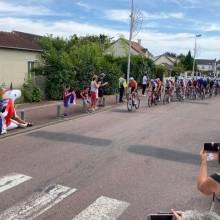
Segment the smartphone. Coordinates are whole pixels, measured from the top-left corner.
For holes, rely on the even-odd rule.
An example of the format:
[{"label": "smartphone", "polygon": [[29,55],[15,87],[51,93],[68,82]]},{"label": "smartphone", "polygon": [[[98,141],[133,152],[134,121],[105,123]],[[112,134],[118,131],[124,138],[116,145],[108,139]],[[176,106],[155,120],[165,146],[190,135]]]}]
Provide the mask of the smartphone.
[{"label": "smartphone", "polygon": [[220,143],[216,143],[212,142],[210,143],[204,143],[204,150],[208,152],[218,152]]},{"label": "smartphone", "polygon": [[216,153],[210,152],[208,152],[207,155],[207,161],[212,161],[217,160],[217,158]]},{"label": "smartphone", "polygon": [[173,214],[169,213],[165,214],[152,214],[148,215],[148,220],[175,220],[175,218]]}]

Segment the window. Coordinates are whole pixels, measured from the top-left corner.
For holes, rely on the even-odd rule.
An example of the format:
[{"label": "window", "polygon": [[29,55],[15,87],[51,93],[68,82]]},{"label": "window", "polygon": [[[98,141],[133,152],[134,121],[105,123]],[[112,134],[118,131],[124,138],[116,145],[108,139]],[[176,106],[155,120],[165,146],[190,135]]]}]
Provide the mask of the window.
[{"label": "window", "polygon": [[36,67],[37,61],[28,61],[28,79],[31,79],[34,75],[33,69]]}]

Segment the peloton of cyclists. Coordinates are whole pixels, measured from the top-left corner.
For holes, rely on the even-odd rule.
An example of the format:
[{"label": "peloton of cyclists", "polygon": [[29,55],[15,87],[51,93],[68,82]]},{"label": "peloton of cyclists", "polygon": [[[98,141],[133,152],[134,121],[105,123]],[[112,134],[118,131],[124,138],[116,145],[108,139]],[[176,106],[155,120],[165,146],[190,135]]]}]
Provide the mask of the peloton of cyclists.
[{"label": "peloton of cyclists", "polygon": [[[169,95],[171,99],[170,100],[173,98],[174,91],[180,90],[183,99],[188,98],[194,97],[195,93],[197,97],[201,97],[205,98],[206,95],[212,96],[212,94],[218,94],[220,91],[220,78],[216,77],[197,76],[191,77],[185,77],[179,76],[181,77],[171,77],[167,78],[164,82],[164,85],[162,82],[159,78],[155,79],[151,79],[148,84],[148,90],[152,96],[156,98],[157,102],[161,100],[162,93],[164,92]],[[131,88],[131,93],[134,98],[137,94],[137,91],[138,87],[137,80],[136,82],[132,76],[129,80],[129,82],[128,87]]]}]

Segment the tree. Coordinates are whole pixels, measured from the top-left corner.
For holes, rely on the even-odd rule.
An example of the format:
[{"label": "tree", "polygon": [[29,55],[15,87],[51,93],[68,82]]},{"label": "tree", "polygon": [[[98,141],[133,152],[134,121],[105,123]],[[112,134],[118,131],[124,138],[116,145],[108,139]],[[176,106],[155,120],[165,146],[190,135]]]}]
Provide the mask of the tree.
[{"label": "tree", "polygon": [[162,65],[157,65],[156,68],[156,75],[155,73],[156,78],[160,78],[162,81],[164,77],[168,76],[168,70],[166,66]]},{"label": "tree", "polygon": [[167,52],[163,54],[170,57],[176,58],[178,56],[174,53],[170,52]]},{"label": "tree", "polygon": [[171,76],[178,76],[185,71],[185,69],[182,63],[179,63],[175,65],[171,72]]},{"label": "tree", "polygon": [[193,68],[193,59],[191,55],[191,54],[190,50],[185,58],[185,60],[183,62],[184,67],[186,71],[191,71]]},{"label": "tree", "polygon": [[121,71],[120,67],[113,62],[108,61],[103,54],[103,49],[100,45],[100,41],[104,45],[108,44],[109,39],[103,35],[104,36],[94,36],[78,37],[75,35],[69,39],[59,38],[55,38],[51,36],[44,37],[40,41],[41,45],[44,50],[42,57],[42,61],[43,65],[38,69],[38,73],[43,75],[47,78],[46,85],[46,93],[48,98],[53,99],[61,99],[64,85],[68,85],[73,88],[78,92],[86,85],[89,85],[93,75],[95,74],[99,75],[101,72],[105,72],[107,80],[109,81],[109,85],[106,90],[107,93],[112,93],[117,86],[118,79],[121,75]]},{"label": "tree", "polygon": [[[103,35],[97,36],[78,37],[77,35],[74,35],[68,39],[50,36],[47,36],[41,39],[40,43],[43,49],[42,60],[42,64],[40,68],[39,67],[37,73],[46,76],[46,94],[49,99],[61,99],[64,85],[68,85],[73,88],[78,92],[86,85],[89,86],[93,75],[96,74],[98,75],[103,72],[106,74],[106,79],[109,83],[105,90],[107,94],[112,94],[118,86],[118,80],[120,76],[127,73],[127,57],[120,57],[116,58],[109,55],[104,55],[103,50],[109,46],[111,39],[107,36]],[[142,56],[131,56],[131,74],[137,81],[141,80],[143,73],[147,72],[150,77],[155,77],[156,69],[153,61]]]}]

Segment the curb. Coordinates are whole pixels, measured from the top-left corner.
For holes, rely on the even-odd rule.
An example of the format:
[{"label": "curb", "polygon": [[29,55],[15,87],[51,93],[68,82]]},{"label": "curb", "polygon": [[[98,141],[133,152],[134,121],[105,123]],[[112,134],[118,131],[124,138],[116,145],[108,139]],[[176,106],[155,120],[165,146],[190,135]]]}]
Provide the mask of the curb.
[{"label": "curb", "polygon": [[93,115],[108,111],[108,110],[112,109],[117,106],[118,106],[118,104],[116,105],[112,105],[96,111],[96,112],[88,114],[81,114],[76,116],[72,116],[65,118],[57,118],[56,120],[43,124],[35,126],[34,126],[31,128],[27,128],[23,130],[19,130],[16,132],[15,132],[0,136],[0,143],[3,140],[16,136],[22,135],[23,134],[30,133],[36,130],[38,130],[42,128],[58,124],[63,123],[67,121],[70,121],[84,117],[91,117]]}]

